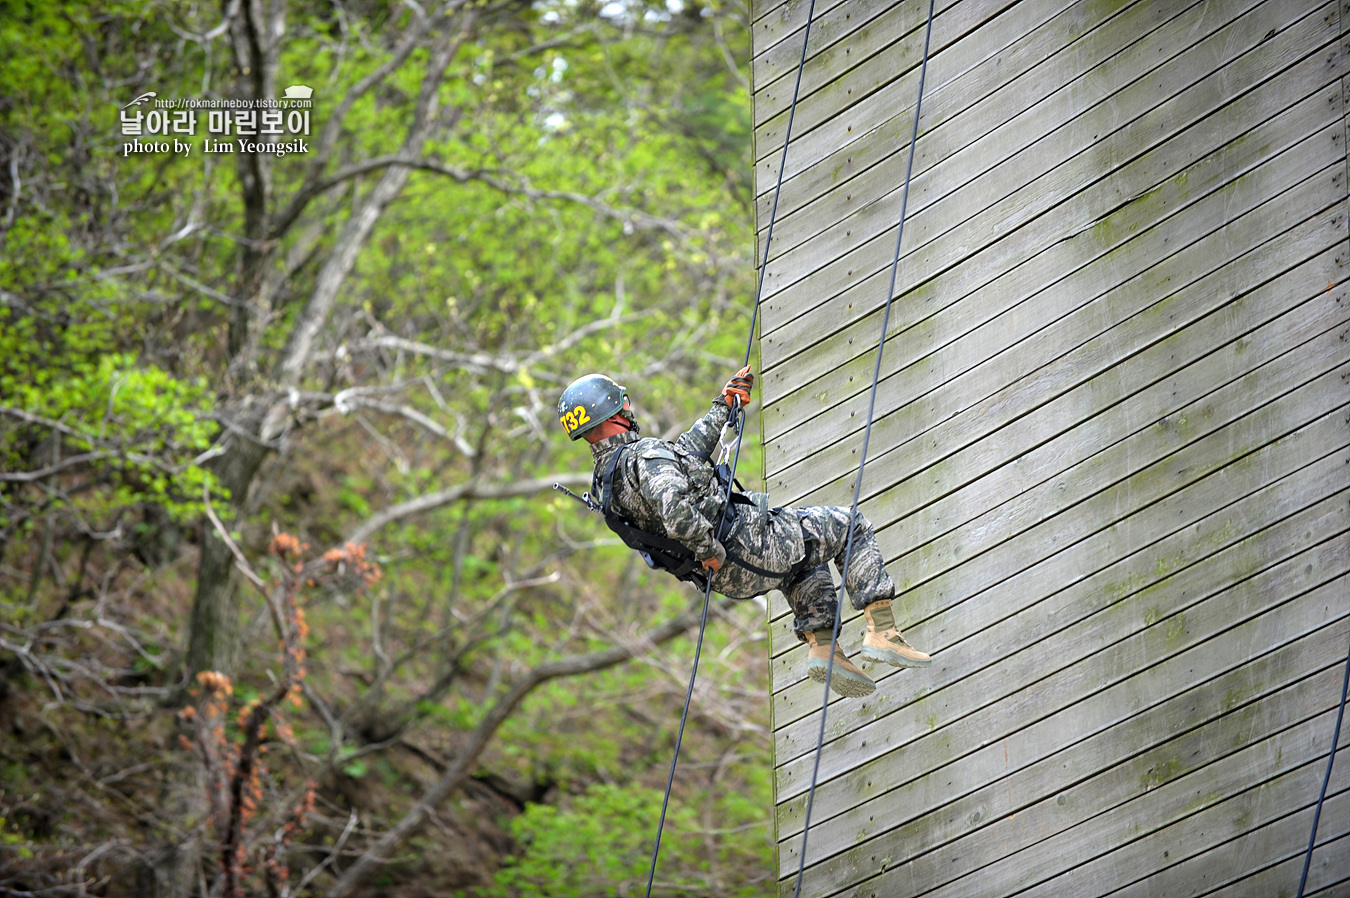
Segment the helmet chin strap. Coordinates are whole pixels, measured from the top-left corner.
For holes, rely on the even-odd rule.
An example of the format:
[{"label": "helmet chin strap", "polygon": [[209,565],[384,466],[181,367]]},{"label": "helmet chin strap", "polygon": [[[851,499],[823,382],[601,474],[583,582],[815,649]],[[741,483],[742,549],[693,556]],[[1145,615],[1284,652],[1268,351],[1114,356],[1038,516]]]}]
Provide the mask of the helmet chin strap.
[{"label": "helmet chin strap", "polygon": [[622,408],[616,413],[616,417],[621,417],[625,423],[625,431],[633,433],[640,434],[640,426],[639,426],[626,393],[624,394]]}]

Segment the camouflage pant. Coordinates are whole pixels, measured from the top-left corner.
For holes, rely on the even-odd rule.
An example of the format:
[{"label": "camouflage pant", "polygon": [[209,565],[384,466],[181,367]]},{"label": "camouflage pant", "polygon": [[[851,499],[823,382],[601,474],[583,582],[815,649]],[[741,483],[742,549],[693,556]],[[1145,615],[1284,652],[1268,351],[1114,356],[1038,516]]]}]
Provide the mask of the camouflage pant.
[{"label": "camouflage pant", "polygon": [[[836,604],[835,582],[828,565],[831,561],[842,571],[849,534],[849,509],[835,505],[795,508],[806,540],[806,555],[803,569],[781,586],[794,615],[793,629],[803,641],[805,632],[833,628],[835,624]],[[859,610],[873,602],[894,597],[895,585],[885,568],[872,525],[858,512],[853,521],[853,543],[845,587],[853,607]]]}]

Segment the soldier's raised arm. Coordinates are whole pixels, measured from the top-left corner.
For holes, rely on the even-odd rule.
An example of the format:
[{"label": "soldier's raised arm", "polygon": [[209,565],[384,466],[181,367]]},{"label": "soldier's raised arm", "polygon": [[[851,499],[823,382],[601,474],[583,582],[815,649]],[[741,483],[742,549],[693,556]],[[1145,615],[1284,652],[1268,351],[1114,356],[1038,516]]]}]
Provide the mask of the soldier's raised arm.
[{"label": "soldier's raised arm", "polygon": [[733,400],[738,398],[742,409],[749,404],[754,377],[747,365],[731,378],[720,393],[713,401],[709,411],[676,441],[682,448],[706,458],[711,457],[721,431],[729,419]]}]

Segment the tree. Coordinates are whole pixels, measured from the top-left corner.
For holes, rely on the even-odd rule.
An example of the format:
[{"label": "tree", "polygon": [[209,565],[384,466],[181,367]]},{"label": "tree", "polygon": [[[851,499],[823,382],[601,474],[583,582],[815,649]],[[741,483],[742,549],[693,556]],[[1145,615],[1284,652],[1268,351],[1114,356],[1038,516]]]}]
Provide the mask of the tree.
[{"label": "tree", "polygon": [[[660,721],[622,694],[673,695],[683,674],[654,661],[626,675],[608,666],[652,648],[641,633],[673,639],[687,627],[688,594],[660,586],[564,498],[542,499],[554,481],[584,485],[585,455],[551,430],[555,395],[574,374],[603,368],[636,385],[645,425],[664,432],[689,421],[712,388],[735,365],[751,287],[747,96],[730,59],[746,59],[745,10],[701,6],[486,3],[314,4],[243,0],[215,9],[145,0],[128,4],[3,4],[3,169],[11,175],[0,193],[0,452],[0,551],[24,576],[1,572],[7,669],[25,670],[73,712],[57,729],[100,716],[159,733],[204,670],[230,677],[238,694],[276,668],[243,568],[259,568],[277,527],[319,547],[366,543],[386,577],[365,594],[334,588],[313,598],[305,710],[293,723],[298,741],[268,792],[284,811],[312,778],[332,823],[315,822],[314,864],[407,839],[453,792],[516,809],[660,754]],[[210,154],[200,132],[186,155],[124,152],[119,109],[144,91],[187,97],[274,98],[290,83],[315,86],[308,151],[280,157],[263,149]],[[190,874],[201,858],[148,847],[200,844],[199,803],[184,802],[150,824],[138,860],[181,891],[193,877],[161,875],[174,855]],[[750,693],[705,709],[714,755],[745,739]],[[561,717],[573,738],[547,738],[540,724],[578,694],[616,704],[602,720]],[[366,781],[416,782],[442,783],[425,803],[399,788],[362,805]],[[147,785],[131,763],[113,770],[84,765],[80,780]],[[561,675],[604,669],[589,687],[555,688]],[[364,806],[376,825],[345,830],[351,805]],[[118,761],[148,746],[120,729]],[[392,843],[380,839],[400,819],[409,823]],[[161,764],[183,765],[170,739]],[[731,640],[754,632],[741,613]]]}]

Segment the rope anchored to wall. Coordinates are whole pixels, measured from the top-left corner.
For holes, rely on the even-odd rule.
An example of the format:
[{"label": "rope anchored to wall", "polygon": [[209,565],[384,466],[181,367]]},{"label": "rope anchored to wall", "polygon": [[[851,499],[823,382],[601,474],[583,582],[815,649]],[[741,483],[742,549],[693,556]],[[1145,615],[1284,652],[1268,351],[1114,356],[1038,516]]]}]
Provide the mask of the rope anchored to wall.
[{"label": "rope anchored to wall", "polygon": [[[884,309],[861,454],[849,520],[856,516],[874,413],[882,356],[897,276],[904,222],[930,44],[934,2],[930,0],[909,156],[904,183],[894,259]],[[763,290],[787,156],[814,14],[815,0],[810,1],[801,52],[788,117],[757,283],[756,292],[743,364],[749,363]],[[661,840],[683,736],[696,680],[710,601],[711,581],[705,585],[703,608],[692,668],[662,805],[645,894],[650,898],[659,857]],[[833,668],[832,651],[827,666],[819,733],[805,819],[795,894],[800,895],[813,798],[817,782]],[[735,426],[735,448],[730,467],[733,480],[740,453],[743,409],[733,408],[731,423]],[[850,528],[841,578],[846,579],[853,548],[853,534]],[[842,615],[837,612],[832,642],[837,643]],[[842,608],[842,584],[836,596],[836,606]],[[730,486],[725,501],[730,502]]]},{"label": "rope anchored to wall", "polygon": [[[762,297],[766,271],[791,134],[814,13],[815,0],[810,1],[802,49],[786,126],[783,149],[780,161],[757,283],[756,293],[744,356],[743,365],[748,365],[752,353],[758,313]],[[659,819],[645,895],[650,898],[657,866],[664,823],[666,817],[681,745],[696,680],[701,649],[705,633],[711,592],[711,576],[705,587],[702,613],[692,668]],[[738,403],[733,408],[729,424],[734,427],[735,438],[724,502],[724,506],[730,503],[740,451],[744,412]]]},{"label": "rope anchored to wall", "polygon": [[[871,387],[863,439],[849,520],[853,521],[857,514],[863,475],[875,410],[875,403],[890,312],[895,291],[909,188],[911,177],[930,45],[934,0],[930,0],[925,35],[909,154],[902,193],[894,256],[883,312],[882,324]],[[817,744],[807,800],[794,896],[800,898],[813,802],[819,773],[835,654],[832,648],[827,666]],[[838,643],[843,604],[843,584],[846,580],[853,549],[853,528],[850,527],[840,584],[836,596],[836,610],[832,646]]]},{"label": "rope anchored to wall", "polygon": [[1296,898],[1303,898],[1312,857],[1316,843],[1316,838],[1321,812],[1330,780],[1340,734],[1344,712],[1350,687],[1350,654],[1348,654],[1343,682],[1343,687],[1330,749],[1326,772],[1315,807],[1311,832]]}]

